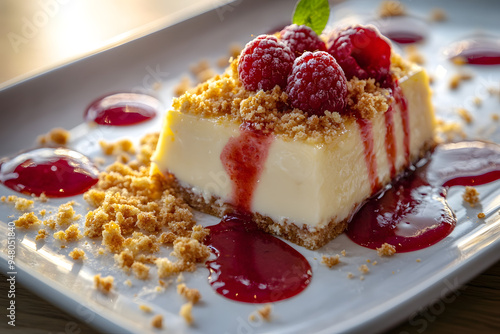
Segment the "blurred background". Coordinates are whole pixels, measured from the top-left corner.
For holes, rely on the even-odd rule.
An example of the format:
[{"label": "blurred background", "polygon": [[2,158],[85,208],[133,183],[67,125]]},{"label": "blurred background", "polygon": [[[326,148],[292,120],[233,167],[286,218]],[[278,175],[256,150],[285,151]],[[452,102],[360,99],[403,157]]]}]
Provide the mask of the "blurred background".
[{"label": "blurred background", "polygon": [[184,20],[193,16],[231,2],[231,0],[185,0],[179,1],[165,0],[23,0],[0,0],[0,89],[5,88],[15,83],[44,72],[52,68],[66,64],[73,60],[99,52]]}]

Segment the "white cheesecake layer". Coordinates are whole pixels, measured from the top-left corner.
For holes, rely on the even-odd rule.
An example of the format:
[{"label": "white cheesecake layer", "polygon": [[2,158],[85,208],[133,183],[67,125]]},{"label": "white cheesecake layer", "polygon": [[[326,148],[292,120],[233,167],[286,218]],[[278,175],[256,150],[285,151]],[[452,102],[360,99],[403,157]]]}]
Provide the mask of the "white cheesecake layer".
[{"label": "white cheesecake layer", "polygon": [[[372,195],[365,157],[365,152],[358,122],[347,122],[345,131],[328,144],[311,144],[301,141],[285,141],[276,136],[270,147],[267,159],[255,190],[251,207],[252,211],[271,218],[275,222],[291,221],[300,227],[306,227],[311,231],[322,228],[331,221],[343,221],[351,215],[356,207]],[[172,110],[167,113],[166,119],[153,160],[160,172],[173,174],[183,187],[190,189],[193,193],[203,196],[207,202],[214,196],[224,203],[232,203],[232,185],[220,159],[221,152],[230,138],[240,136],[239,123],[221,122],[219,118],[204,118]],[[399,82],[407,101],[410,127],[410,149],[411,159],[416,158],[433,139],[434,118],[430,102],[430,93],[428,87],[428,76],[421,70]],[[372,121],[378,180],[383,184],[390,182],[390,169],[386,149],[386,126],[384,114],[379,114]],[[397,153],[395,166],[399,173],[407,164],[404,153],[404,134],[400,107],[393,103]]]}]

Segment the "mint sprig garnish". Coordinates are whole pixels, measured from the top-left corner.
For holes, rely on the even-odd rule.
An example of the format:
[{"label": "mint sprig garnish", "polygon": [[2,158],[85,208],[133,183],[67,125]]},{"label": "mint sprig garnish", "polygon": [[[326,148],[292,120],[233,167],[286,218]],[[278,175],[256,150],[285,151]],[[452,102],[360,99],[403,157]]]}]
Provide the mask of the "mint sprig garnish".
[{"label": "mint sprig garnish", "polygon": [[301,0],[297,3],[292,19],[292,23],[299,25],[306,25],[310,27],[316,34],[320,35],[324,29],[328,21],[330,13],[329,3],[328,0]]}]

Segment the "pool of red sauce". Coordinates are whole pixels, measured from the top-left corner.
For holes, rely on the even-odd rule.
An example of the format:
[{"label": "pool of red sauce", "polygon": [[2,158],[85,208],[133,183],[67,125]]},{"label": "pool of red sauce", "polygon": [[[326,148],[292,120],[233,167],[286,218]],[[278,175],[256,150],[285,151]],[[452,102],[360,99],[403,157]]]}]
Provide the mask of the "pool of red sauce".
[{"label": "pool of red sauce", "polygon": [[100,98],[91,103],[85,112],[84,116],[85,122],[94,122],[100,125],[117,126],[125,126],[138,124],[154,118],[158,113],[160,106],[160,102],[156,99],[147,95],[131,93],[118,93],[116,94],[108,95]]},{"label": "pool of red sauce", "polygon": [[224,217],[220,223],[209,227],[210,231],[207,243],[216,255],[216,259],[205,262],[210,272],[209,281],[215,291],[227,298],[241,302],[254,303],[263,303],[274,302],[292,297],[303,291],[311,281],[312,275],[310,264],[300,253],[283,241],[258,229],[257,225],[246,214],[232,214]]},{"label": "pool of red sauce", "polygon": [[349,223],[346,234],[354,242],[365,247],[376,249],[384,243],[388,243],[394,246],[398,252],[406,252],[422,249],[432,245],[443,239],[451,233],[456,223],[456,217],[446,201],[447,189],[452,186],[477,186],[495,181],[500,178],[500,146],[496,144],[475,141],[439,145],[430,156],[419,162],[419,166],[411,168],[383,191],[366,202]]},{"label": "pool of red sauce", "polygon": [[249,124],[242,124],[240,136],[231,138],[221,153],[221,161],[231,180],[233,192],[231,204],[240,211],[226,216],[219,224],[209,227],[211,234],[206,242],[216,256],[213,260],[207,261],[206,266],[210,270],[209,281],[216,292],[232,300],[251,303],[265,303],[278,301],[292,297],[304,290],[310,282],[312,275],[311,267],[307,260],[300,253],[283,241],[271,235],[260,230],[249,214],[251,206],[252,196],[263,168],[273,136],[253,129]]},{"label": "pool of red sauce", "polygon": [[97,183],[99,171],[90,161],[87,157],[75,151],[63,148],[40,148],[22,153],[12,158],[2,159],[0,162],[0,181],[9,188],[21,193],[39,196],[43,193],[49,197],[67,197],[81,194]]},{"label": "pool of red sauce", "polygon": [[450,59],[460,58],[468,64],[475,65],[500,65],[500,42],[496,39],[487,37],[487,38],[479,36],[479,37],[470,39],[455,43],[452,49]]},{"label": "pool of red sauce", "polygon": [[384,32],[384,35],[388,38],[397,43],[402,44],[411,44],[420,42],[424,40],[425,38],[424,36],[416,32],[399,30],[401,31],[395,30],[389,30]]}]

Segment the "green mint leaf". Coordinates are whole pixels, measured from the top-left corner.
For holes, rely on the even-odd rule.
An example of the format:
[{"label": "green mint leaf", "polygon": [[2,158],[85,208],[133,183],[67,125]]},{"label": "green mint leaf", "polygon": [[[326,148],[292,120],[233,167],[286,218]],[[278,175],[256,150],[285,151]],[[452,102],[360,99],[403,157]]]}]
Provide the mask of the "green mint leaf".
[{"label": "green mint leaf", "polygon": [[292,23],[299,25],[306,25],[308,26],[319,35],[321,34],[327,23],[329,18],[330,12],[329,4],[328,0],[301,0],[297,3],[292,19]]}]

